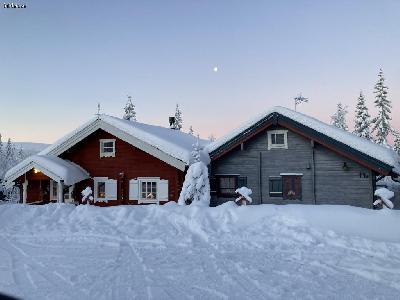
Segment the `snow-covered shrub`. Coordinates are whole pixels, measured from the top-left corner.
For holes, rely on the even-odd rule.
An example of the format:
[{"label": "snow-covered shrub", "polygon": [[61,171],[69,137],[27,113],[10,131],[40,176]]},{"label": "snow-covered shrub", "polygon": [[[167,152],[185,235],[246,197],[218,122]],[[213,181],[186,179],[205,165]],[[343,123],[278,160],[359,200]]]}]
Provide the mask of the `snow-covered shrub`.
[{"label": "snow-covered shrub", "polygon": [[189,168],[187,172],[183,186],[178,202],[179,205],[185,205],[192,204],[205,206],[209,206],[210,202],[210,187],[208,173],[208,169],[206,165],[202,162],[194,162]]},{"label": "snow-covered shrub", "polygon": [[193,146],[192,156],[194,163],[190,165],[186,174],[181,193],[178,202],[179,205],[187,205],[192,204],[206,206],[210,206],[210,186],[208,174],[208,168],[204,163],[200,161],[200,154],[201,148],[198,141]]},{"label": "snow-covered shrub", "polygon": [[394,207],[393,203],[389,200],[394,197],[394,192],[391,191],[385,188],[380,188],[375,191],[374,195],[378,197],[378,198],[373,204],[374,206],[377,205],[381,204],[383,209],[384,208],[393,209]]},{"label": "snow-covered shrub", "polygon": [[235,202],[240,205],[247,205],[247,202],[252,203],[252,198],[249,196],[252,194],[252,190],[246,187],[241,187],[235,190],[236,193],[240,195],[238,196],[240,197],[236,198]]},{"label": "snow-covered shrub", "polygon": [[82,196],[82,203],[86,201],[87,205],[88,204],[93,201],[93,197],[92,195],[93,193],[91,187],[87,186],[89,187],[87,187],[81,192]]}]

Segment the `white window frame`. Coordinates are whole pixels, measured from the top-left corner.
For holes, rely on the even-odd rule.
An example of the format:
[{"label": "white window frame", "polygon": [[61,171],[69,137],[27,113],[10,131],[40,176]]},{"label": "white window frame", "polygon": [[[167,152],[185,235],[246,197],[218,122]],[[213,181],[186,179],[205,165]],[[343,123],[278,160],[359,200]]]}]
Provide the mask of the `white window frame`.
[{"label": "white window frame", "polygon": [[[289,130],[272,130],[268,131],[268,150],[275,149],[288,149],[287,135],[288,131]],[[284,144],[272,144],[272,135],[274,134],[283,134],[284,136]]]},{"label": "white window frame", "polygon": [[[100,157],[115,157],[116,151],[116,139],[100,139]],[[113,152],[103,152],[103,144],[108,142],[112,142],[113,144]]]},{"label": "white window frame", "polygon": [[[155,203],[159,204],[159,187],[160,177],[139,177],[138,180],[139,184],[138,188],[140,189],[138,190],[139,196],[139,200],[138,202],[139,204],[144,203]],[[152,199],[142,198],[142,183],[145,182],[155,182],[156,184],[156,198]]]},{"label": "white window frame", "polygon": [[94,198],[95,202],[105,202],[107,201],[107,197],[106,193],[104,198],[99,198],[98,195],[98,183],[99,183],[103,182],[106,186],[107,180],[108,182],[108,177],[95,177],[93,178],[94,186]]}]

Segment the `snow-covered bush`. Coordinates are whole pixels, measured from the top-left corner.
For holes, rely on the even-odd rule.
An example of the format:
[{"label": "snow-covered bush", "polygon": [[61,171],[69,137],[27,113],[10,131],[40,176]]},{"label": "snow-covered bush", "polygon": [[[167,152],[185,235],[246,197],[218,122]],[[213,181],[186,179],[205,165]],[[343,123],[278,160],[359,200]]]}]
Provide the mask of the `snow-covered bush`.
[{"label": "snow-covered bush", "polygon": [[89,187],[87,187],[81,192],[82,196],[82,203],[86,201],[87,205],[88,204],[93,201],[93,197],[92,195],[93,193],[91,187],[87,186]]},{"label": "snow-covered bush", "polygon": [[374,206],[377,205],[381,204],[383,209],[384,208],[393,209],[394,207],[393,203],[389,200],[394,197],[394,192],[391,191],[385,188],[380,188],[375,191],[374,195],[378,197],[378,198],[373,204]]},{"label": "snow-covered bush", "polygon": [[194,162],[189,168],[187,172],[183,186],[178,202],[179,205],[185,205],[192,204],[204,206],[209,206],[210,202],[210,187],[208,173],[208,169],[206,165],[202,162]]},{"label": "snow-covered bush", "polygon": [[198,141],[193,146],[192,156],[194,163],[190,165],[186,174],[181,193],[178,202],[179,205],[188,205],[193,203],[194,205],[209,206],[210,204],[210,186],[208,174],[208,168],[204,163],[200,161],[200,154],[201,148]]},{"label": "snow-covered bush", "polygon": [[249,196],[252,194],[252,190],[246,187],[241,187],[235,190],[236,193],[240,195],[238,196],[240,197],[236,198],[235,202],[240,205],[247,205],[247,202],[252,203],[252,198]]}]

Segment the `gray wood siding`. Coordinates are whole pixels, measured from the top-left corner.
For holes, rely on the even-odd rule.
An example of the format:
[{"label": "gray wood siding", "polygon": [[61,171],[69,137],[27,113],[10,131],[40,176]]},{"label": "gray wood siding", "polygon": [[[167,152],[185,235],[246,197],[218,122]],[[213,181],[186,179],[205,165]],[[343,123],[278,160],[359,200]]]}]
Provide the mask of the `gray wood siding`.
[{"label": "gray wood siding", "polygon": [[[372,208],[373,198],[372,171],[356,163],[346,159],[327,149],[321,146],[316,146],[315,151],[316,188],[317,204],[347,204],[356,206]],[[368,174],[368,178],[360,178],[360,173]],[[345,161],[349,170],[343,170],[343,165]]]},{"label": "gray wood siding", "polygon": [[[218,174],[239,174],[247,177],[247,185],[252,191],[253,204],[267,203],[278,204],[298,203],[307,204],[314,204],[312,177],[312,150],[311,141],[291,131],[288,131],[288,149],[274,149],[268,150],[268,144],[267,131],[263,131],[244,144],[244,151],[239,147],[226,154],[211,164],[211,176]],[[365,207],[371,207],[372,201],[372,172],[357,164],[346,159],[317,144],[314,149],[315,153],[315,174],[316,204],[346,204]],[[269,196],[269,176],[280,176],[280,173],[302,173],[302,200],[285,200]],[[213,193],[212,198],[212,204],[217,205],[233,199],[218,197]],[[346,172],[342,166],[345,160],[350,169]],[[368,178],[360,178],[360,172],[368,174]],[[281,129],[285,128],[271,128],[270,130]],[[260,166],[260,155],[261,157],[261,169]],[[261,185],[260,182],[260,171],[261,173]]]}]

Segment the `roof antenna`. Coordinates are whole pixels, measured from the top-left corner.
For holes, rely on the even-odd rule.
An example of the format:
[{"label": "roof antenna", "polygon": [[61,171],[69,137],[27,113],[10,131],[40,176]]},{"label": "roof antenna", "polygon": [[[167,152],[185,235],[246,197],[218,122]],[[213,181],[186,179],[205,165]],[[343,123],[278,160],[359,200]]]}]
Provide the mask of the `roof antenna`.
[{"label": "roof antenna", "polygon": [[97,112],[96,116],[97,114],[97,119],[101,118],[100,117],[100,113],[101,107],[99,102],[97,105]]},{"label": "roof antenna", "polygon": [[297,105],[298,105],[304,102],[308,102],[308,98],[302,96],[301,92],[297,97],[294,98],[294,103],[295,111],[297,111]]}]

